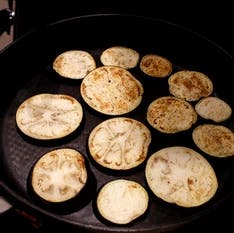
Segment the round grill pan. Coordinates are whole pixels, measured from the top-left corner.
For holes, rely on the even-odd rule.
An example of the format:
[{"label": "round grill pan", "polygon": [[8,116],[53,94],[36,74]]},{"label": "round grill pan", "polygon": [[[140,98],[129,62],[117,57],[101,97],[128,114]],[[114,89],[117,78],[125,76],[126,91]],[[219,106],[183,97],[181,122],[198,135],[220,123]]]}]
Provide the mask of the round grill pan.
[{"label": "round grill pan", "polygon": [[[147,186],[144,174],[145,163],[129,172],[113,172],[104,170],[97,166],[90,158],[87,146],[88,135],[97,124],[111,117],[96,112],[89,108],[82,100],[79,89],[81,80],[69,80],[61,77],[52,70],[52,63],[55,57],[64,51],[73,49],[86,50],[94,56],[97,66],[101,66],[100,55],[103,50],[114,45],[123,45],[136,49],[142,56],[148,53],[155,53],[167,57],[173,64],[173,72],[184,69],[197,70],[205,73],[211,78],[214,85],[214,95],[224,99],[234,109],[234,96],[230,78],[233,74],[234,62],[230,55],[217,45],[197,34],[177,25],[163,21],[139,16],[111,14],[105,15],[92,15],[72,18],[54,23],[39,31],[32,32],[17,40],[1,53],[0,59],[2,79],[10,81],[2,87],[1,95],[0,156],[0,184],[3,189],[12,199],[31,210],[44,216],[75,227],[92,232],[163,232],[176,229],[201,217],[208,214],[233,196],[234,188],[234,157],[220,159],[209,156],[201,152],[208,160],[214,168],[218,177],[219,187],[215,196],[207,203],[199,207],[191,208],[184,208],[163,202],[154,196]],[[70,147],[79,150],[87,159],[92,175],[92,186],[83,205],[79,205],[79,200],[71,206],[66,205],[61,209],[55,209],[42,204],[33,198],[28,187],[28,179],[31,168],[38,158],[48,151],[63,147]],[[20,103],[30,96],[44,92],[68,94],[78,99],[84,108],[84,117],[81,127],[74,133],[64,139],[46,142],[34,140],[22,135],[17,128],[15,121],[16,110]],[[149,193],[150,198],[149,207],[145,215],[128,225],[120,226],[106,223],[99,217],[95,208],[95,199],[98,191],[102,185],[109,181],[119,178],[124,178],[136,181],[143,185]],[[169,95],[167,79],[157,79],[148,77],[137,67],[130,71],[141,81],[144,87],[143,101],[137,109],[123,116],[132,117],[146,124],[150,128],[152,135],[152,140],[149,150],[149,155],[164,147],[177,145],[186,146],[199,151],[192,141],[191,133],[192,129],[171,135],[160,133],[150,127],[145,119],[147,107],[151,101],[160,96]],[[222,124],[233,130],[234,123],[233,116]],[[199,118],[195,126],[206,121]]]}]

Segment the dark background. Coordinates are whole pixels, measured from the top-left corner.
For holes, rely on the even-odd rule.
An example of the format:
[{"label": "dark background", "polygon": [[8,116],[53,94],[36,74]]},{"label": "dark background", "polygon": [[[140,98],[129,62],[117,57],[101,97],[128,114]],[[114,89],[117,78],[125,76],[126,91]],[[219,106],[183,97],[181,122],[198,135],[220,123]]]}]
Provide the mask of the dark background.
[{"label": "dark background", "polygon": [[175,23],[197,32],[203,35],[209,39],[217,43],[234,55],[233,35],[234,23],[234,13],[231,1],[221,0],[223,1],[209,1],[191,0],[187,1],[173,0],[155,0],[151,1],[147,0],[94,0],[62,0],[58,1],[52,0],[44,1],[46,0],[23,1],[23,0],[16,3],[17,7],[16,18],[17,25],[16,30],[16,36],[19,36],[30,30],[39,28],[46,24],[62,19],[81,15],[109,13],[122,13],[144,15],[161,19]]},{"label": "dark background", "polygon": [[[234,10],[229,2],[221,1],[214,2],[204,1],[188,1],[184,2],[178,1],[148,1],[144,0],[140,1],[134,0],[105,1],[101,0],[65,1],[44,0],[22,1],[16,1],[15,36],[15,40],[31,30],[39,29],[50,23],[67,18],[90,14],[118,13],[123,14],[143,15],[165,20],[185,27],[206,37],[210,40],[216,43],[234,57],[234,37],[233,33],[234,25]],[[7,232],[14,230],[30,232],[40,232],[45,233],[54,231],[58,229],[63,232],[77,232],[77,229],[69,229],[65,226],[56,225],[49,222],[44,223],[43,219],[38,221],[29,216],[17,207],[0,216],[0,222],[1,232],[5,232],[1,229],[7,229]],[[210,231],[230,232],[234,231],[232,216],[234,205],[234,197],[219,207],[211,214],[195,222],[176,231],[181,233],[190,232],[197,232],[206,229]]]}]

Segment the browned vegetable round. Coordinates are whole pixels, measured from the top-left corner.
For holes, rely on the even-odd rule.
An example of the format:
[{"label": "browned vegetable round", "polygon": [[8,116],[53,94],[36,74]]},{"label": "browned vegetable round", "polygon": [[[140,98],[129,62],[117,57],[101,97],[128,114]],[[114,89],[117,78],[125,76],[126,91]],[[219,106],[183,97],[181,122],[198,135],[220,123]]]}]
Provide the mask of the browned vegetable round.
[{"label": "browned vegetable round", "polygon": [[160,78],[164,78],[171,74],[173,68],[172,64],[169,60],[164,57],[160,56],[156,54],[148,54],[144,56],[143,56],[140,62],[140,69],[146,74],[152,77]]},{"label": "browned vegetable round", "polygon": [[90,72],[82,81],[80,88],[81,95],[84,100],[89,106],[95,110],[104,114],[111,115],[119,115],[123,114],[128,113],[136,108],[141,102],[143,94],[143,86],[130,72],[123,68],[115,66],[102,66]]}]

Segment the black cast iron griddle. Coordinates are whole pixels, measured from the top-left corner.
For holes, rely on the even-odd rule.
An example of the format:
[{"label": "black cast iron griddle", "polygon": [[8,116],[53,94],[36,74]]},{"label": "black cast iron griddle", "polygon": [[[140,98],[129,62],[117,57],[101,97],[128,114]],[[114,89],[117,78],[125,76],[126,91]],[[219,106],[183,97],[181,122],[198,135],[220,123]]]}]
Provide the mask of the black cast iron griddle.
[{"label": "black cast iron griddle", "polygon": [[[221,48],[210,41],[195,33],[174,24],[154,19],[128,15],[91,15],[64,20],[48,26],[39,31],[30,33],[16,41],[0,55],[1,79],[10,80],[9,84],[2,86],[0,102],[1,106],[1,113],[0,176],[0,185],[6,193],[19,203],[33,211],[48,217],[84,230],[95,232],[163,232],[176,229],[201,217],[208,214],[233,195],[234,191],[234,158],[230,157],[221,159],[209,156],[198,150],[192,140],[191,133],[193,128],[199,124],[209,122],[199,118],[196,124],[189,130],[171,135],[160,133],[150,127],[146,120],[146,111],[150,102],[160,96],[169,95],[167,79],[151,78],[141,72],[139,66],[129,71],[143,83],[144,93],[142,102],[135,110],[123,116],[134,118],[146,124],[152,132],[152,140],[149,150],[149,155],[158,150],[165,147],[178,145],[192,148],[204,155],[215,169],[218,179],[219,187],[215,196],[207,203],[199,207],[191,208],[185,208],[166,203],[153,195],[147,186],[144,174],[145,163],[129,172],[114,172],[101,169],[90,158],[87,146],[88,135],[97,124],[111,117],[96,112],[88,107],[81,98],[79,89],[81,81],[61,78],[52,68],[52,63],[56,56],[62,52],[73,49],[85,50],[91,53],[95,58],[97,66],[101,66],[100,55],[103,50],[111,46],[118,45],[127,46],[137,50],[141,56],[150,53],[155,53],[166,57],[174,64],[173,72],[183,69],[202,71],[210,77],[214,85],[213,95],[222,98],[234,109],[234,95],[231,82],[234,64],[233,59]],[[45,153],[51,150],[64,147],[76,148],[86,157],[92,176],[88,194],[81,204],[79,198],[71,204],[68,203],[61,208],[52,208],[34,199],[29,190],[28,181],[30,170],[35,162]],[[16,127],[15,118],[16,108],[27,98],[38,93],[58,93],[71,95],[79,100],[84,110],[84,117],[81,127],[73,134],[63,139],[48,142],[33,140],[22,135]],[[102,220],[95,209],[95,199],[98,191],[102,185],[109,181],[118,178],[125,178],[139,182],[148,190],[150,198],[149,207],[145,215],[128,225],[120,226],[108,223]],[[233,116],[222,124],[233,130],[234,123]]]}]

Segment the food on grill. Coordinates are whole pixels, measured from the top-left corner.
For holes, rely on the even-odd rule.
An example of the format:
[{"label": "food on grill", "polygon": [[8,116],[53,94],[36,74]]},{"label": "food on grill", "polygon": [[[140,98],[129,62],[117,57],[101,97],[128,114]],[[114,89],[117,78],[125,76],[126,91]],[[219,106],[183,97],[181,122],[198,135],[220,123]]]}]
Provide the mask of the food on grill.
[{"label": "food on grill", "polygon": [[223,100],[217,97],[213,97],[209,96],[211,97],[206,97],[202,99],[195,105],[195,109],[198,114],[205,119],[207,119],[211,120],[215,122],[221,122],[226,120],[231,117],[232,111],[232,110],[230,106]]},{"label": "food on grill", "polygon": [[151,126],[156,129],[164,133],[175,133],[189,129],[197,120],[197,114],[194,108],[191,104],[184,100],[171,96],[163,96],[165,97],[160,97],[151,102],[147,110],[147,119]]},{"label": "food on grill", "polygon": [[66,78],[75,79],[81,79],[85,77],[88,73],[96,68],[96,63],[92,55],[89,53],[85,51],[79,50],[70,50],[64,52],[60,54],[54,59],[53,64],[53,69],[61,76]]},{"label": "food on grill", "polygon": [[80,90],[82,97],[87,104],[92,108],[97,111],[104,114],[111,115],[119,115],[123,114],[128,113],[133,110],[141,103],[143,92],[143,86],[130,72],[123,68],[114,66],[102,66],[90,72],[82,81],[81,85]]},{"label": "food on grill", "polygon": [[102,166],[108,168],[118,170],[125,170],[133,168],[141,164],[146,158],[148,150],[149,145],[151,141],[151,134],[148,128],[142,123],[136,120],[131,118],[121,117],[116,117],[104,121],[97,125],[91,132],[89,136],[88,143],[89,150],[91,155],[96,162]]},{"label": "food on grill", "polygon": [[76,150],[68,148],[61,149],[57,149],[49,152],[43,155],[35,164],[32,169],[31,180],[31,185],[35,193],[42,199],[50,203],[59,203],[64,202],[70,200],[75,197],[79,194],[86,184],[88,175],[84,158],[82,154]]},{"label": "food on grill", "polygon": [[97,208],[102,217],[111,222],[117,224],[125,224],[129,223],[143,215],[147,209],[149,200],[148,194],[143,186],[138,183],[134,181],[123,179],[119,179],[108,182],[104,185],[99,192],[97,198]]},{"label": "food on grill", "polygon": [[16,114],[16,122],[19,129],[26,135],[35,139],[40,139],[45,140],[56,139],[64,137],[70,134],[78,128],[80,124],[83,117],[83,112],[81,104],[73,97],[68,95],[60,94],[52,94],[44,93],[42,94],[35,95],[25,100],[18,108]]},{"label": "food on grill", "polygon": [[113,46],[103,51],[100,57],[100,59],[103,65],[105,65],[118,66],[126,69],[130,69],[136,67],[138,63],[139,59],[139,53],[135,50],[134,49],[122,46]]},{"label": "food on grill", "polygon": [[208,161],[199,153],[189,148],[176,146],[164,148],[152,154],[149,158],[146,165],[145,172],[146,179],[149,186],[153,193],[159,198],[169,203],[174,203],[177,205],[184,207],[194,207],[199,206],[209,201],[216,193],[218,186],[217,178],[214,170]]},{"label": "food on grill", "polygon": [[194,142],[200,150],[212,156],[219,157],[224,157],[233,156],[234,154],[234,134],[230,129],[226,127],[221,125],[209,124],[198,125],[193,131],[192,136]]},{"label": "food on grill", "polygon": [[206,97],[210,95],[213,91],[213,84],[209,77],[203,73],[196,71],[183,70],[172,74],[169,78],[168,80],[169,88],[169,92],[176,97],[183,99],[187,101],[196,101],[203,97]]},{"label": "food on grill", "polygon": [[167,59],[164,57],[154,54],[148,54],[144,56],[143,56],[140,62],[140,69],[146,74],[152,77],[163,78],[164,78],[171,74],[173,67],[172,63]]}]

